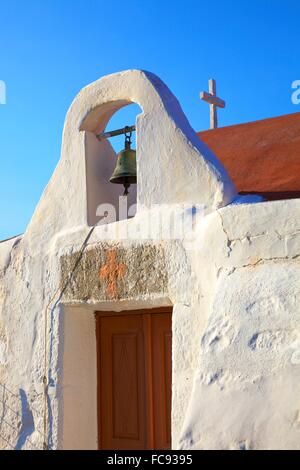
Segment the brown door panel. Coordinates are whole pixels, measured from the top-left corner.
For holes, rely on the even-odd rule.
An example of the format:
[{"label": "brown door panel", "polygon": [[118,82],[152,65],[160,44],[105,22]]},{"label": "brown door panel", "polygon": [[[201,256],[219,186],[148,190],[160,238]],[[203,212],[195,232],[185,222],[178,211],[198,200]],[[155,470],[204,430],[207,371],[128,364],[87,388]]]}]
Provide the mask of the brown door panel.
[{"label": "brown door panel", "polygon": [[126,312],[119,315],[97,315],[98,371],[98,397],[99,449],[169,449],[171,445],[170,439],[171,433],[171,313],[147,313],[143,310],[139,315],[135,310],[134,315]]},{"label": "brown door panel", "polygon": [[127,316],[121,317],[104,317],[100,319],[101,364],[100,371],[100,414],[101,426],[100,437],[102,449],[144,449],[146,442],[145,411],[144,397],[145,393],[144,364],[144,343],[141,316],[135,315]]}]

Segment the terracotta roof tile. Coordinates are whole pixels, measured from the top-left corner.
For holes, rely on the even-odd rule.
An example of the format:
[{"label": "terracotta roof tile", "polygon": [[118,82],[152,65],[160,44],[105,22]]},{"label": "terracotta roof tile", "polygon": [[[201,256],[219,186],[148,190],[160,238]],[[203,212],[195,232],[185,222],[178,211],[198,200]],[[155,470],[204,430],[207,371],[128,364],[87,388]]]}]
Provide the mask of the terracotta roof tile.
[{"label": "terracotta roof tile", "polygon": [[257,193],[265,195],[269,199],[279,199],[293,197],[300,197],[300,113],[296,113],[263,120],[205,131],[197,133],[201,140],[205,142],[222,162],[236,185],[238,192],[243,193]]}]

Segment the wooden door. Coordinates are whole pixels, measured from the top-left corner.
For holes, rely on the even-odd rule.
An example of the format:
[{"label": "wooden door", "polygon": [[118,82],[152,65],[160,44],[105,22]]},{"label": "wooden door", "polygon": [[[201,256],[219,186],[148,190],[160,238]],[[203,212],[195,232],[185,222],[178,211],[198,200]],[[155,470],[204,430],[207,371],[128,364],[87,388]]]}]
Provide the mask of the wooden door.
[{"label": "wooden door", "polygon": [[124,312],[120,314],[104,314],[99,312],[97,316],[98,370],[98,405],[99,449],[137,449],[169,449],[171,445],[171,316],[170,309],[157,309],[148,311]]}]

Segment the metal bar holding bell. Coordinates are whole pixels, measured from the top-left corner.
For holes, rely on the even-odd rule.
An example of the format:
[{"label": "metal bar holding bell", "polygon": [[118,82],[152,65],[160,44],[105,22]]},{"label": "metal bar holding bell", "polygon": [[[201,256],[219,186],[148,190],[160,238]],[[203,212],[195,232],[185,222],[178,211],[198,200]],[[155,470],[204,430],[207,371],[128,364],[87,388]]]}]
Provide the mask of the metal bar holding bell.
[{"label": "metal bar holding bell", "polygon": [[130,126],[126,126],[123,128],[112,131],[106,132],[96,135],[97,139],[100,141],[104,139],[128,133],[133,132],[136,130],[136,126],[134,125]]}]

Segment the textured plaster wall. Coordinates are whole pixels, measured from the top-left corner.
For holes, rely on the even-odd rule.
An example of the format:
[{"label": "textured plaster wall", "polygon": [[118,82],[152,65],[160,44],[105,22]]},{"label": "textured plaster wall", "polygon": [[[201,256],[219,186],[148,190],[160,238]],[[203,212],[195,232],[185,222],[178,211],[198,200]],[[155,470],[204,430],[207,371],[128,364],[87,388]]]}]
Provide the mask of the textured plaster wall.
[{"label": "textured plaster wall", "polygon": [[94,450],[98,448],[97,429],[97,394],[97,378],[96,374],[97,368],[96,364],[97,360],[95,326],[95,319],[93,313],[86,308],[78,307],[65,307],[61,313],[63,321],[64,341],[64,346],[61,375],[61,411],[58,422],[59,440],[59,448],[70,450],[78,450],[83,449],[90,450]]},{"label": "textured plaster wall", "polygon": [[[235,191],[225,171],[211,152],[195,137],[176,99],[162,82],[152,74],[140,71],[129,71],[103,78],[81,91],[71,107],[66,119],[61,159],[24,235],[0,244],[0,447],[19,449],[42,448],[44,441],[51,448],[97,448],[94,312],[98,310],[117,311],[173,305],[173,340],[172,439],[174,448],[299,448],[299,384],[300,350],[299,306],[300,200],[245,204],[234,204]],[[137,102],[144,112],[137,119],[138,178],[138,205],[136,218],[97,227],[91,231],[94,209],[100,203],[114,202],[117,190],[97,179],[112,154],[111,146],[103,145],[90,153],[91,134],[103,129],[113,112],[129,102]],[[171,214],[173,226],[190,226],[189,237],[168,237],[168,224],[162,225]]]},{"label": "textured plaster wall", "polygon": [[191,397],[179,441],[180,448],[215,449],[299,449],[299,426],[300,322],[300,200],[292,200],[248,205],[231,205],[208,216],[199,233],[202,247],[207,240],[205,251],[201,252],[196,264],[207,267],[205,276],[199,272],[199,290],[206,298],[205,328],[200,327],[200,318],[194,317],[194,329],[198,329],[198,354]]}]

